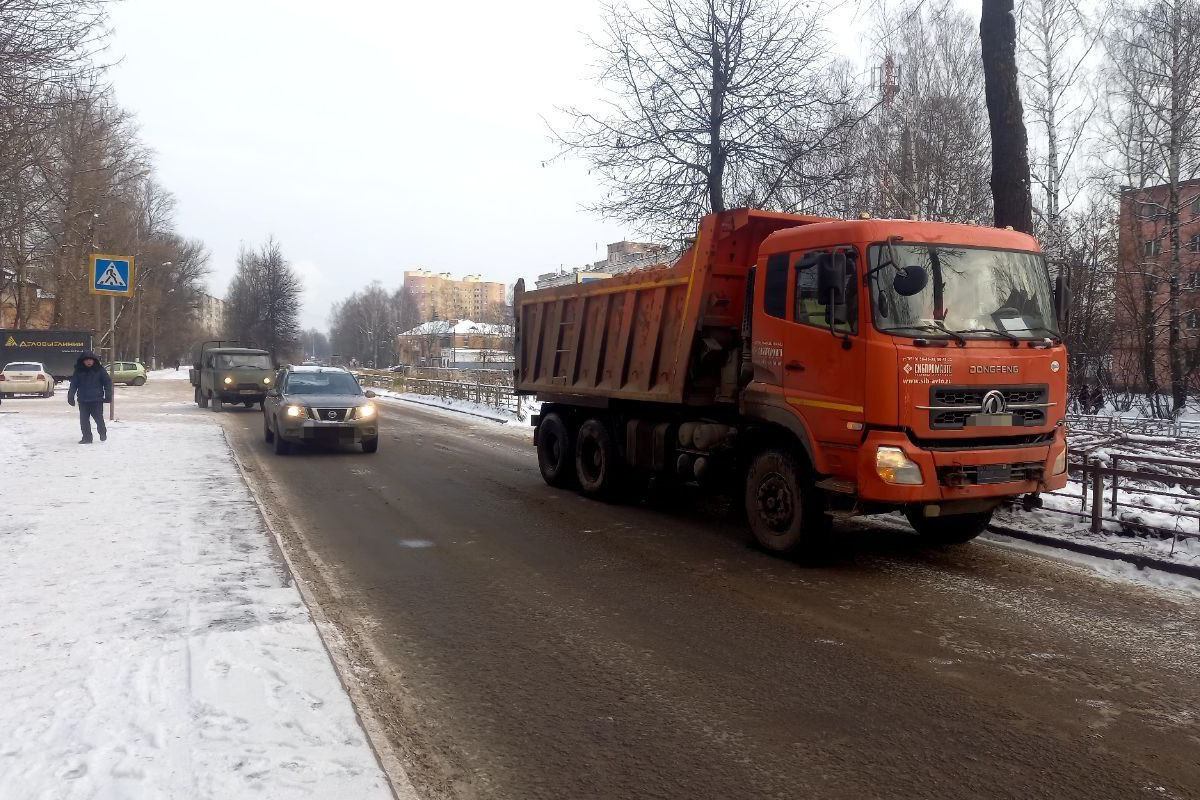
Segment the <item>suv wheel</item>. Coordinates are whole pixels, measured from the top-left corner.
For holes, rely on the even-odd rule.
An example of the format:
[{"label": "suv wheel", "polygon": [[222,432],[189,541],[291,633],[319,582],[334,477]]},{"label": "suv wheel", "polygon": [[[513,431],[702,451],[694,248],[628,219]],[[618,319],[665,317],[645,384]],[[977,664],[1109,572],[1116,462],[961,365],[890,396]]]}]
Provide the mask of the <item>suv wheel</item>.
[{"label": "suv wheel", "polygon": [[292,447],[291,443],[286,441],[281,435],[276,432],[273,435],[273,450],[276,455],[286,455],[291,452]]},{"label": "suv wheel", "polygon": [[377,452],[379,444],[379,439],[378,436],[368,439],[362,439],[361,446],[364,453],[373,453]]},{"label": "suv wheel", "polygon": [[269,444],[274,442],[275,438],[275,435],[270,426],[268,417],[265,413],[263,416],[263,425],[264,441]]}]

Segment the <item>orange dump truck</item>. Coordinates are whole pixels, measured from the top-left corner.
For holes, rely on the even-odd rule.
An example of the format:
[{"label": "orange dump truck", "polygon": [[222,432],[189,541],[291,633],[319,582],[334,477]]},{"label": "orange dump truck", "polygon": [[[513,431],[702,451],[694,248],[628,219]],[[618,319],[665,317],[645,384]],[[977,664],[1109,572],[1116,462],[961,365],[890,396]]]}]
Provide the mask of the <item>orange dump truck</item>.
[{"label": "orange dump truck", "polygon": [[963,542],[982,532],[1000,502],[1062,487],[1066,481],[1066,352],[1058,331],[1067,287],[1053,287],[1035,239],[1012,230],[904,220],[835,220],[741,209],[705,216],[693,243],[674,264],[587,283],[516,293],[517,351],[516,390],[545,403],[533,422],[540,470],[547,483],[610,498],[649,476],[735,488],[758,542],[773,552],[805,550],[828,536],[831,518],[903,510],[919,534],[939,542]]}]

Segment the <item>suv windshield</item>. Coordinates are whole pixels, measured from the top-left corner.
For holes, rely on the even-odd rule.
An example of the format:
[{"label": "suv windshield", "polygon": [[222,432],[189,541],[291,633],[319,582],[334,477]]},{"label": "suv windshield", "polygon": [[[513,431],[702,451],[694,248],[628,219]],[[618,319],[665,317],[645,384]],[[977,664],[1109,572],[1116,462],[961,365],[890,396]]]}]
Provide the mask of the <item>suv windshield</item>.
[{"label": "suv windshield", "polygon": [[361,395],[361,388],[353,376],[344,372],[314,372],[310,373],[296,372],[289,377],[286,390],[287,394],[314,395]]},{"label": "suv windshield", "polygon": [[224,369],[243,367],[266,369],[272,369],[270,356],[266,354],[217,354],[216,359],[216,367]]},{"label": "suv windshield", "polygon": [[[897,243],[891,248],[900,264],[894,264],[887,245],[872,245],[869,251],[870,292],[875,325],[880,331],[910,334],[974,337],[997,337],[1029,339],[1059,336],[1052,300],[1048,272],[1040,253],[946,245]],[[901,269],[914,266],[924,270],[927,278],[924,287],[910,296],[901,295],[892,283]]]}]

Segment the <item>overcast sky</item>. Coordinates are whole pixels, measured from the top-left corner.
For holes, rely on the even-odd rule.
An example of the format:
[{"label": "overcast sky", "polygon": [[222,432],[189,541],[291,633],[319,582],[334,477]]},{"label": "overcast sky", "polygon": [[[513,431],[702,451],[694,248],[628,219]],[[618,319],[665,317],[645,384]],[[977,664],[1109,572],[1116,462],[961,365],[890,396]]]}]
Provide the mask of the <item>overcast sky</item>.
[{"label": "overcast sky", "polygon": [[562,161],[542,167],[554,151],[541,116],[594,93],[588,78],[590,58],[580,31],[598,29],[598,4],[589,0],[534,0],[438,3],[280,0],[127,0],[112,6],[114,55],[122,59],[113,77],[119,100],[140,119],[143,138],[155,152],[155,177],[177,196],[179,231],[203,240],[212,252],[211,290],[223,296],[240,242],[256,244],[274,233],[306,282],[302,325],[325,328],[330,303],[375,279],[395,289],[405,268],[426,267],[457,275],[475,272],[505,282],[600,258],[605,244],[633,233],[579,210],[599,192],[583,164]]}]

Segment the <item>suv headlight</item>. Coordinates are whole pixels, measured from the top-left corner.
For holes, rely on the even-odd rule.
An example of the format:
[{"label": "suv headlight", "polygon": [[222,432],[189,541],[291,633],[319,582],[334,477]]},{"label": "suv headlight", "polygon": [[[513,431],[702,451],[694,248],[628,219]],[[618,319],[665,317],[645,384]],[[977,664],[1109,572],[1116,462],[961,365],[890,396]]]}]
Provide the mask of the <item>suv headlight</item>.
[{"label": "suv headlight", "polygon": [[233,378],[229,376],[226,376],[223,381],[225,385],[229,385],[233,383]]},{"label": "suv headlight", "polygon": [[305,409],[303,406],[295,405],[287,405],[285,413],[290,418],[299,418],[305,416]]},{"label": "suv headlight", "polygon": [[357,419],[370,419],[374,418],[376,411],[374,404],[365,404],[357,408],[356,415]]},{"label": "suv headlight", "polygon": [[900,448],[882,446],[877,448],[876,455],[876,472],[884,482],[891,484],[912,485],[921,485],[923,481],[919,465],[908,458]]}]

